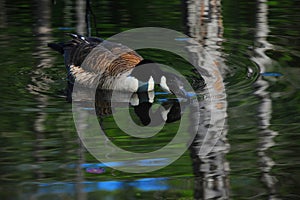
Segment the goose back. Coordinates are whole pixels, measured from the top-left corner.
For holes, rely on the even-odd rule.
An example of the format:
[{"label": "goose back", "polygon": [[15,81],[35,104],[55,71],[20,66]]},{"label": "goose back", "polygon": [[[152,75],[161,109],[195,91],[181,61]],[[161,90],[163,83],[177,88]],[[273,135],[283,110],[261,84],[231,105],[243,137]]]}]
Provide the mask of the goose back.
[{"label": "goose back", "polygon": [[125,46],[120,44],[107,41],[105,41],[98,45],[91,50],[86,58],[81,65],[82,68],[87,71],[97,73],[104,74],[115,77],[128,71],[136,66],[143,58],[138,54],[136,52]]}]

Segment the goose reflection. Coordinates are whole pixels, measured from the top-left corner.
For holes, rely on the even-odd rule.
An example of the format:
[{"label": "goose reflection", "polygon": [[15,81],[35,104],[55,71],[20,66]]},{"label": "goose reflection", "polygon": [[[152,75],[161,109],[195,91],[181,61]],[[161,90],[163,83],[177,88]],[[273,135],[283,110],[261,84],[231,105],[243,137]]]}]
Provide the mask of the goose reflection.
[{"label": "goose reflection", "polygon": [[154,91],[134,93],[132,94],[126,92],[122,92],[109,90],[97,90],[95,98],[95,104],[96,114],[100,119],[106,116],[110,116],[116,112],[116,108],[124,108],[128,107],[133,110],[134,115],[136,115],[138,120],[136,123],[143,126],[158,126],[165,123],[171,123],[177,121],[181,119],[182,109],[180,106],[180,99],[166,98],[155,98],[156,94]]}]

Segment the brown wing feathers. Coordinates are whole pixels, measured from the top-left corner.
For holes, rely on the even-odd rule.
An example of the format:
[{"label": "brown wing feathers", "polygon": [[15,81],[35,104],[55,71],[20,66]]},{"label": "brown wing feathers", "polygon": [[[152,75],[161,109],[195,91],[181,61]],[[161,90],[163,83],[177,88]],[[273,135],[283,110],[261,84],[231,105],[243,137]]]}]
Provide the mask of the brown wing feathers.
[{"label": "brown wing feathers", "polygon": [[99,73],[106,73],[111,76],[116,76],[121,73],[125,72],[135,67],[143,58],[135,52],[125,46],[118,44],[106,41],[94,48],[89,54],[87,59],[82,64],[82,68],[88,71]]}]

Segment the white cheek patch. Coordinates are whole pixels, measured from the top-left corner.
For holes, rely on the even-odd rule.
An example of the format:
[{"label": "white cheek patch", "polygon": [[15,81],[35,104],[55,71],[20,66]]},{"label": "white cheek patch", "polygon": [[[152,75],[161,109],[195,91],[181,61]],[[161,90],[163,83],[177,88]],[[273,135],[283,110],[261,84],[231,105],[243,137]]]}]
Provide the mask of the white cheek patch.
[{"label": "white cheek patch", "polygon": [[148,81],[148,91],[153,91],[154,89],[154,85],[155,85],[152,75]]},{"label": "white cheek patch", "polygon": [[155,94],[153,90],[151,91],[149,91],[148,94],[149,102],[152,103],[154,102]]},{"label": "white cheek patch", "polygon": [[166,78],[167,77],[163,76],[162,75],[160,85],[162,88],[162,89],[166,90],[166,91],[171,93],[171,92],[168,86],[167,87]]},{"label": "white cheek patch", "polygon": [[135,92],[130,99],[130,104],[133,106],[138,106],[139,104],[139,99],[137,94]]},{"label": "white cheek patch", "polygon": [[161,115],[164,121],[167,121],[168,117],[168,113],[170,112],[171,108],[168,109],[161,112]]}]

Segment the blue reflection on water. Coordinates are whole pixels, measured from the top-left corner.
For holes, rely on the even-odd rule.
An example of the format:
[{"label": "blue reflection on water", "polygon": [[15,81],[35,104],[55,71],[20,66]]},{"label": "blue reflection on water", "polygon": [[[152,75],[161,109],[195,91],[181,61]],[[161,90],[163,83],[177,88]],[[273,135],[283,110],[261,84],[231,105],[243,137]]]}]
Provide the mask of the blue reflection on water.
[{"label": "blue reflection on water", "polygon": [[[159,190],[160,191],[167,190],[170,188],[167,182],[168,178],[164,178],[160,177],[161,178],[146,178],[138,179],[134,181],[108,181],[94,182],[90,181],[80,182],[82,188],[82,192],[105,191],[110,191],[121,190],[125,188],[132,187],[142,191],[155,191]],[[76,186],[80,183],[60,182],[54,182],[50,183],[42,183],[38,185],[39,188],[37,192],[39,195],[46,194],[52,194],[67,193],[71,194],[76,192]]]},{"label": "blue reflection on water", "polygon": [[265,72],[260,74],[263,76],[267,76],[278,77],[283,76],[283,74],[276,72]]}]

